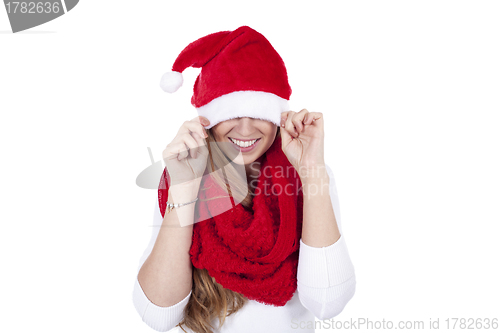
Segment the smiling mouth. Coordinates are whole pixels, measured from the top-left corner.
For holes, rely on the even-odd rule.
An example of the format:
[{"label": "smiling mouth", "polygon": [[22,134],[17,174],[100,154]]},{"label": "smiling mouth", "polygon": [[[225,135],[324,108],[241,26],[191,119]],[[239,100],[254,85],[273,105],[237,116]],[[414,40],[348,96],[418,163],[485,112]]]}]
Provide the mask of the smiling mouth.
[{"label": "smiling mouth", "polygon": [[255,144],[261,138],[250,140],[239,140],[229,137],[228,137],[231,142],[242,148],[250,147],[251,146]]}]

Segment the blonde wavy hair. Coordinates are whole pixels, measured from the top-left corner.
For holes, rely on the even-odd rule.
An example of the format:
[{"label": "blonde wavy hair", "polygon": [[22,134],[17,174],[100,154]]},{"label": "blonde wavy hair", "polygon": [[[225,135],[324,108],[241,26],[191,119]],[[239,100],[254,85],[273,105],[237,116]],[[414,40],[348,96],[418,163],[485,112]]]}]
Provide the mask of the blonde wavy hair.
[{"label": "blonde wavy hair", "polygon": [[[224,324],[226,317],[235,313],[247,303],[248,299],[244,295],[225,288],[214,280],[215,279],[209,275],[207,269],[199,269],[193,266],[192,269],[192,293],[188,302],[184,310],[184,318],[178,325],[184,332],[188,332],[182,326],[186,326],[194,332],[201,333],[213,333],[214,328],[211,324],[213,319],[218,318],[220,327]],[[245,183],[247,179],[242,179],[240,175],[217,145],[211,129],[208,129],[207,147],[209,148],[209,158],[207,162],[207,168],[211,176],[219,186],[227,190],[227,193],[235,199],[235,202],[240,202],[245,209],[251,209],[254,195],[251,188]],[[221,178],[219,173],[213,171],[221,169],[225,178]],[[278,126],[276,137],[280,136],[280,127]],[[231,186],[230,188],[227,179],[231,179]],[[200,191],[206,190],[206,188],[201,188]]]}]

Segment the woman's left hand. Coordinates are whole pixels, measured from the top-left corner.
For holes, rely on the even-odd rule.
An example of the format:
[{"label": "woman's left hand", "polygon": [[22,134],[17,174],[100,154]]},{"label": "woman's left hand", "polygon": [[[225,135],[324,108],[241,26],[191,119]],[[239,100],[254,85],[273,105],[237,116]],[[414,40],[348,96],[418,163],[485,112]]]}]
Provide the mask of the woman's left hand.
[{"label": "woman's left hand", "polygon": [[324,121],[322,113],[318,112],[311,112],[304,109],[299,112],[289,111],[281,113],[281,127],[282,149],[289,161],[295,168],[301,177],[311,171],[318,167],[324,167]]}]

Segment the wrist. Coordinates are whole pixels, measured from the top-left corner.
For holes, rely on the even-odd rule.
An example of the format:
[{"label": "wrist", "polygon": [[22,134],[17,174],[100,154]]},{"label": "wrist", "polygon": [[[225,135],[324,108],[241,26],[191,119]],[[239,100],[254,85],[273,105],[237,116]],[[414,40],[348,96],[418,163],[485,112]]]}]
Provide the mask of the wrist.
[{"label": "wrist", "polygon": [[318,166],[306,168],[302,168],[299,173],[301,181],[303,194],[305,199],[311,199],[309,198],[325,195],[329,195],[329,182],[330,180],[328,174],[324,165],[318,165]]},{"label": "wrist", "polygon": [[325,182],[329,182],[329,177],[326,168],[326,164],[322,164],[318,165],[305,167],[299,167],[297,171],[302,183],[303,184],[312,183]]},{"label": "wrist", "polygon": [[182,183],[171,186],[168,191],[168,202],[177,204],[178,203],[182,203],[189,202],[195,200],[198,196],[199,189],[200,185],[199,181],[194,180],[189,182]]}]

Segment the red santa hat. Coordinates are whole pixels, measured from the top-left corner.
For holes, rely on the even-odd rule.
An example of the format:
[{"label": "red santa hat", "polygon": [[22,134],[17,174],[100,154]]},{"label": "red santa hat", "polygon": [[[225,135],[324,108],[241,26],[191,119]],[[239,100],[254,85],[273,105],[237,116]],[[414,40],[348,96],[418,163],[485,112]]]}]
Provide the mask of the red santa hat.
[{"label": "red santa hat", "polygon": [[188,67],[202,68],[195,82],[191,102],[197,110],[198,114],[210,120],[210,125],[204,127],[208,129],[225,120],[241,117],[251,117],[265,120],[280,126],[281,113],[289,110],[288,102],[291,94],[287,73],[283,60],[265,37],[261,34],[247,26],[243,26],[233,31],[224,31],[211,34],[201,38],[191,43],[179,54],[172,67],[172,72],[165,73],[161,79],[160,86],[166,92],[172,93],[178,90],[183,82],[182,72]]}]

